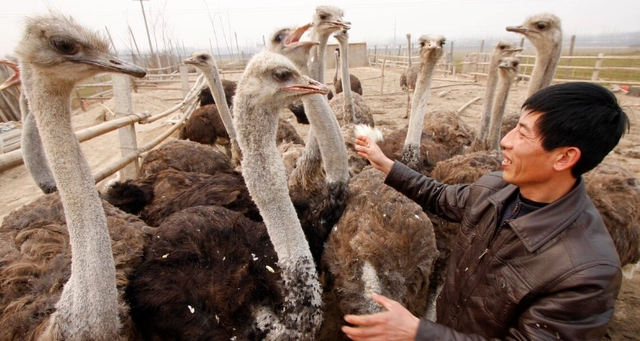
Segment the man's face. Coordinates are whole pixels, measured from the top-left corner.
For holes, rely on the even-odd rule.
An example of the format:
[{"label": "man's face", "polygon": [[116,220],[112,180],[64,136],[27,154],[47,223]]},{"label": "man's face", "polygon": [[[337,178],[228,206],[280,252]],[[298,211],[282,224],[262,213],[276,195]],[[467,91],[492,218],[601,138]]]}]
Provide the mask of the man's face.
[{"label": "man's face", "polygon": [[553,167],[555,160],[554,154],[545,150],[542,146],[540,136],[536,128],[536,122],[541,113],[528,111],[523,113],[516,127],[507,134],[501,141],[501,146],[503,149],[503,159],[502,163],[503,173],[503,179],[507,182],[516,185],[522,189],[543,183],[550,179],[554,172]]}]

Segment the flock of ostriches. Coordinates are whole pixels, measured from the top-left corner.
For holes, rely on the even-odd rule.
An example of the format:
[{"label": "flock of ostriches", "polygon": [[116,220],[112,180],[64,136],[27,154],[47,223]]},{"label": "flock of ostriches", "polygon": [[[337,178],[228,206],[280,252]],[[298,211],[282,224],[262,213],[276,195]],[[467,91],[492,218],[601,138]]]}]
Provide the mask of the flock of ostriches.
[{"label": "flock of ostriches", "polygon": [[[433,319],[435,303],[456,225],[424,213],[419,206],[383,184],[383,176],[353,151],[354,134],[379,134],[359,82],[348,70],[348,31],[350,27],[339,7],[319,6],[310,24],[279,30],[272,35],[268,48],[252,57],[238,83],[221,80],[213,56],[202,51],[183,61],[202,71],[210,87],[200,94],[201,107],[188,118],[178,138],[150,152],[143,161],[138,177],[98,192],[71,125],[70,95],[76,83],[97,73],[114,72],[143,78],[145,70],[111,55],[106,39],[58,12],[27,19],[23,38],[15,50],[18,66],[5,61],[17,73],[1,87],[21,84],[24,163],[34,180],[46,194],[6,216],[0,228],[0,340],[344,340],[339,328],[345,314],[373,313],[382,309],[366,295],[373,290],[400,302],[416,315]],[[408,126],[387,135],[380,143],[386,154],[446,183],[466,183],[500,167],[499,139],[514,118],[502,120],[511,83],[517,75],[518,61],[513,44],[500,42],[492,52],[479,132],[473,131],[454,113],[427,109],[434,68],[443,53],[444,37],[436,35],[420,36],[420,63],[407,68],[400,84],[411,96]],[[625,265],[639,261],[638,211],[640,192],[632,175],[621,167],[604,163],[585,177],[592,198],[601,211]],[[537,49],[536,65],[529,81],[529,94],[550,84],[558,62],[562,38],[560,20],[552,14],[540,14],[506,30],[523,34]],[[332,35],[339,43],[338,62],[331,101],[324,81],[326,43]],[[287,107],[311,127],[306,143],[279,113]],[[310,30],[310,40],[300,40]]]}]

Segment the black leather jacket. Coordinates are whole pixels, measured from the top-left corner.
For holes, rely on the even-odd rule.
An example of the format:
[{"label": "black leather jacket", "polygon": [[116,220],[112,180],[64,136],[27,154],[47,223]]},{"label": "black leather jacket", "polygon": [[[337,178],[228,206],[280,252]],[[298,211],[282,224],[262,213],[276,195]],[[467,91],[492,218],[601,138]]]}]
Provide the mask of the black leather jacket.
[{"label": "black leather jacket", "polygon": [[421,318],[416,340],[479,340],[494,339],[517,340],[601,340],[613,315],[615,300],[620,288],[622,275],[618,256],[610,236],[597,210],[587,195],[583,179],[579,181],[572,191],[560,199],[524,216],[497,225],[507,200],[515,193],[518,187],[505,183],[500,172],[488,173],[472,185],[446,185],[417,173],[396,161],[385,182],[430,211],[450,221],[461,222],[461,227],[453,243],[445,284],[437,302],[437,324]]}]

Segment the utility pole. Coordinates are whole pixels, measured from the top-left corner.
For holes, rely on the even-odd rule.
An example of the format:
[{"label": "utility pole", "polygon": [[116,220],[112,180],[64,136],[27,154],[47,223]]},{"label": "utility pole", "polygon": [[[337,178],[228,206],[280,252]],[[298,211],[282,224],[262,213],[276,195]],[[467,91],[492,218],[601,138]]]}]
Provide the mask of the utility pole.
[{"label": "utility pole", "polygon": [[157,66],[159,67],[161,66],[159,58],[157,54],[155,54],[153,48],[148,27],[146,16],[143,4],[143,1],[149,1],[147,0],[136,0],[140,2],[143,17],[145,25],[151,55],[156,58]]}]

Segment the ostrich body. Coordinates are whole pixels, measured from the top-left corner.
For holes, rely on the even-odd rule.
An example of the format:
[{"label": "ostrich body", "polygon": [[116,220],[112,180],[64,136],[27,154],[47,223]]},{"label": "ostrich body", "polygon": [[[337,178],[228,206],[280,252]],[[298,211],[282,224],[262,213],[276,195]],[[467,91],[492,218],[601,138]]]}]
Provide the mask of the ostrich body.
[{"label": "ostrich body", "polygon": [[507,31],[523,34],[534,46],[536,50],[536,60],[530,80],[526,97],[529,97],[539,90],[550,85],[553,80],[560,58],[562,43],[562,32],[560,19],[555,15],[548,13],[544,13],[529,17],[521,26],[510,26],[506,27]]},{"label": "ostrich body", "polygon": [[[159,226],[157,236],[147,248],[145,261],[133,279],[129,294],[132,304],[132,312],[138,325],[155,333],[158,338],[171,336],[193,340],[262,339],[275,340],[312,340],[322,322],[321,290],[311,252],[288,191],[284,168],[276,148],[275,137],[280,109],[296,99],[316,96],[326,103],[327,87],[302,75],[285,57],[265,51],[252,58],[239,82],[234,102],[234,121],[238,134],[238,142],[243,154],[242,169],[247,188],[263,219],[264,224],[250,221],[240,214],[217,206],[196,206],[175,213]],[[309,110],[311,122],[327,120]],[[337,174],[328,167],[327,177],[338,181]],[[185,280],[177,289],[170,283]],[[334,148],[330,139],[318,139],[327,142],[327,147]],[[326,129],[321,126],[317,129],[320,137]],[[322,153],[331,154],[320,142]],[[324,161],[331,163],[333,158],[327,157]],[[327,127],[335,129],[331,120]],[[346,161],[344,166],[336,168],[346,170]]]},{"label": "ostrich body", "polygon": [[[231,107],[233,104],[233,97],[234,97],[237,85],[237,82],[225,79],[221,79],[221,82],[225,96],[226,102],[228,107]],[[209,104],[216,104],[215,100],[209,87],[205,87],[205,88],[201,90],[198,96],[198,100],[201,107]]]},{"label": "ostrich body", "polygon": [[487,139],[488,143],[488,147],[494,150],[500,150],[502,120],[505,110],[509,91],[514,80],[517,75],[518,71],[519,60],[512,57],[505,57],[500,60],[498,73],[499,73],[496,95],[495,96],[495,103],[491,113],[491,123],[489,133]]},{"label": "ostrich body", "polygon": [[52,170],[64,208],[71,248],[71,273],[56,304],[56,310],[49,318],[46,326],[40,329],[41,333],[38,340],[113,340],[118,338],[119,326],[115,268],[105,214],[88,165],[83,155],[71,125],[70,96],[75,84],[81,80],[102,72],[119,72],[141,77],[145,75],[145,70],[119,59],[109,53],[108,43],[97,34],[79,25],[69,18],[59,14],[28,18],[24,38],[16,49],[21,71],[21,79],[30,109],[36,120],[44,148]]},{"label": "ostrich body", "polygon": [[[369,107],[363,100],[355,101],[353,99],[362,96],[351,90],[338,93],[330,102],[334,112],[338,118],[342,117],[342,125],[350,123],[361,124],[365,124],[373,127],[375,124]],[[348,67],[348,34],[347,30],[341,30],[334,34],[335,37],[339,44],[341,52],[341,71],[342,75],[341,80],[344,89],[351,89],[351,86]],[[341,93],[343,97],[342,100],[339,99]]]},{"label": "ostrich body", "polygon": [[489,131],[491,116],[498,79],[498,69],[501,58],[510,56],[517,52],[522,51],[522,48],[515,48],[511,43],[500,41],[495,47],[489,61],[489,67],[487,73],[486,87],[483,99],[483,105],[481,111],[481,116],[479,132],[477,137],[479,141],[485,141],[486,138]]},{"label": "ostrich body", "polygon": [[421,172],[420,151],[420,143],[424,121],[426,115],[430,89],[434,70],[437,62],[443,53],[443,46],[445,42],[445,38],[438,35],[429,36],[424,34],[419,40],[421,48],[420,53],[421,60],[419,73],[412,103],[411,114],[406,137],[401,161],[408,166]]},{"label": "ostrich body", "polygon": [[[334,52],[335,58],[335,73],[333,78],[333,82],[335,90],[335,96],[343,91],[343,83],[341,80],[343,76],[339,76],[339,70],[342,70],[342,67],[339,68],[341,55],[340,53],[340,49],[336,49]],[[361,96],[363,95],[363,91],[361,83],[357,76],[353,75],[354,74],[349,74],[349,80],[351,91],[357,93]]]}]

